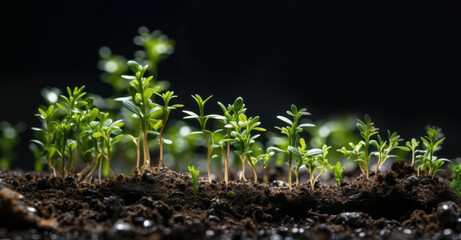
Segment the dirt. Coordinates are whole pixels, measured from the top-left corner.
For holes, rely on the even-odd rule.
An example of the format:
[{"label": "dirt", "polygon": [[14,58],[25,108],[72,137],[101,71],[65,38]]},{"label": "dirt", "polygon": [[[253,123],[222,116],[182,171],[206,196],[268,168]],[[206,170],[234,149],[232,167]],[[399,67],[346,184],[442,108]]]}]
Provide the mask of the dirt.
[{"label": "dirt", "polygon": [[187,173],[180,173],[164,167],[159,174],[147,172],[141,176],[128,177],[119,175],[114,179],[104,180],[101,184],[77,185],[74,178],[68,177],[64,181],[44,173],[13,171],[0,172],[0,238],[13,239],[435,239],[459,239],[461,230],[461,199],[447,183],[447,179],[437,177],[433,179],[423,174],[418,178],[413,168],[402,162],[395,162],[389,171],[371,175],[369,180],[360,177],[353,181],[348,181],[340,187],[333,185],[316,184],[314,192],[305,180],[290,192],[285,184],[272,183],[284,171],[276,168],[268,169],[266,178],[261,175],[260,183],[266,180],[270,184],[235,181],[231,181],[227,187],[223,181],[214,181],[210,184],[203,178],[199,183],[199,192],[195,201],[190,179]]}]

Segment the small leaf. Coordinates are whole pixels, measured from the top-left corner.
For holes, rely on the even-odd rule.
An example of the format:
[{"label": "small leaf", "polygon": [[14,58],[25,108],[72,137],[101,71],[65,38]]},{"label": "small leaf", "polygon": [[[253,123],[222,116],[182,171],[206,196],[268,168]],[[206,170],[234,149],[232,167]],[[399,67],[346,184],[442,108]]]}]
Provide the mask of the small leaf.
[{"label": "small leaf", "polygon": [[126,107],[124,108],[126,108],[130,111],[138,115],[140,115],[140,113],[136,105],[130,100],[129,101],[125,101],[121,103]]},{"label": "small leaf", "polygon": [[291,127],[293,124],[293,122],[287,118],[283,116],[277,116],[277,118],[285,122],[286,123],[288,123]]},{"label": "small leaf", "polygon": [[174,142],[168,139],[163,138],[162,140],[163,142],[164,143],[168,145],[172,144]]},{"label": "small leaf", "polygon": [[92,136],[94,138],[104,137],[102,136],[104,135],[100,132],[95,132],[97,133],[93,133]]}]

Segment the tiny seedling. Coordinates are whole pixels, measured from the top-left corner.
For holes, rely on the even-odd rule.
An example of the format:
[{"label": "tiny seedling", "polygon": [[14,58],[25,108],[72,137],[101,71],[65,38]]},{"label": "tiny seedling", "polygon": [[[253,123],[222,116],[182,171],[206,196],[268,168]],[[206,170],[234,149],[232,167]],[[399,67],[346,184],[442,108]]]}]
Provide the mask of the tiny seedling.
[{"label": "tiny seedling", "polygon": [[[327,170],[330,166],[327,157],[328,151],[331,147],[332,146],[323,145],[322,150],[318,149],[313,149],[305,152],[303,158],[305,159],[304,163],[309,172],[309,174],[312,192],[315,188],[315,183],[320,176],[324,173],[326,168]],[[315,177],[315,171],[319,169],[321,171]]]},{"label": "tiny seedling", "polygon": [[369,177],[369,161],[371,154],[369,151],[369,146],[376,140],[371,140],[371,136],[378,134],[378,129],[373,126],[374,124],[369,116],[370,115],[365,115],[365,121],[357,120],[358,122],[356,125],[360,132],[360,134],[363,139],[364,155],[364,160],[359,159],[364,162],[365,166],[365,176],[367,180]]},{"label": "tiny seedling", "polygon": [[354,159],[355,162],[357,162],[360,169],[363,175],[365,176],[366,173],[365,172],[362,166],[362,165],[364,162],[363,158],[362,160],[363,151],[361,150],[363,146],[364,141],[361,141],[356,144],[355,144],[351,142],[349,143],[350,149],[351,150],[349,150],[344,147],[341,147],[343,148],[336,150],[339,152],[344,154],[347,158],[348,159]]},{"label": "tiny seedling", "polygon": [[338,186],[342,186],[341,185],[343,181],[343,173],[345,169],[345,168],[341,166],[341,162],[339,160],[334,166],[330,165],[329,166],[329,170],[333,171],[334,172],[334,176],[338,184]]},{"label": "tiny seedling", "polygon": [[188,166],[188,169],[190,174],[191,180],[193,187],[194,201],[196,201],[196,198],[199,190],[198,185],[199,172],[199,168],[195,169],[195,167],[193,166]]},{"label": "tiny seedling", "polygon": [[415,149],[419,146],[420,142],[418,141],[414,138],[412,138],[411,141],[407,141],[406,144],[406,145],[411,152],[411,165],[413,168],[415,161],[415,154],[418,150]]},{"label": "tiny seedling", "polygon": [[[98,132],[93,133],[92,136],[94,138],[101,138],[103,139],[102,144],[102,148],[106,150],[105,151],[104,155],[107,161],[108,167],[115,179],[116,174],[115,173],[112,169],[110,163],[110,151],[113,145],[120,141],[125,137],[122,133],[122,130],[119,128],[124,125],[122,121],[123,120],[111,121],[113,120],[109,118],[105,118]],[[114,135],[114,137],[111,136]]]},{"label": "tiny seedling", "polygon": [[299,141],[300,145],[297,149],[291,146],[288,146],[288,150],[298,158],[294,158],[297,166],[293,168],[294,174],[295,172],[295,177],[296,185],[299,185],[299,181],[298,174],[300,168],[307,165],[306,164],[306,163],[311,160],[315,160],[314,156],[322,153],[322,149],[315,149],[307,150],[306,148],[307,146],[304,139],[302,138],[301,137]]},{"label": "tiny seedling", "polygon": [[454,165],[449,166],[453,174],[453,179],[450,183],[450,184],[457,193],[461,196],[461,165],[457,164],[452,164]]},{"label": "tiny seedling", "polygon": [[[199,114],[190,111],[184,110],[182,111],[188,115],[183,118],[186,119],[195,119],[199,122],[200,126],[200,131],[196,132],[192,132],[189,134],[203,134],[205,138],[207,146],[207,166],[208,180],[211,184],[211,175],[210,164],[211,156],[213,148],[212,145],[214,145],[214,133],[206,129],[206,124],[210,118],[222,118],[219,116],[214,114],[208,115],[204,115],[204,109],[205,103],[213,96],[210,96],[204,100],[202,99],[200,95],[197,94],[192,96],[192,97],[196,102],[199,108]],[[211,137],[211,143],[210,141],[208,135],[212,136]]]},{"label": "tiny seedling", "polygon": [[160,126],[160,128],[157,133],[156,131],[154,135],[158,135],[159,141],[160,152],[159,163],[157,171],[157,174],[159,174],[162,166],[163,158],[163,143],[167,144],[171,144],[173,142],[170,140],[166,139],[162,139],[162,135],[164,130],[170,114],[172,110],[179,108],[184,106],[181,104],[175,104],[170,106],[169,104],[171,100],[172,99],[177,97],[174,93],[173,91],[166,91],[165,93],[161,93],[161,94],[155,92],[155,94],[159,96],[163,99],[164,105],[155,104],[157,107],[161,109],[163,114],[162,115],[161,119],[156,123],[158,124],[151,124],[153,129],[157,130],[156,126]]},{"label": "tiny seedling", "polygon": [[419,170],[426,170],[428,175],[434,177],[436,172],[443,170],[440,169],[445,162],[450,162],[450,160],[443,158],[438,158],[433,154],[440,149],[441,143],[446,139],[444,138],[439,139],[439,130],[434,127],[428,127],[426,133],[427,131],[427,136],[421,138],[425,150],[422,150],[423,154],[416,157],[420,160],[417,161],[421,163],[418,167],[418,176],[419,174]]},{"label": "tiny seedling", "polygon": [[[233,128],[234,128],[231,122],[239,122],[240,115],[243,114],[247,110],[244,107],[243,99],[240,97],[238,97],[231,106],[230,103],[227,108],[222,103],[218,102],[218,106],[219,105],[223,112],[223,116],[219,119],[224,125],[223,129],[225,132],[225,137],[221,140],[221,144],[225,144],[226,147],[223,146],[223,158],[224,162],[225,172],[224,171],[225,176],[226,188],[228,185],[228,173],[229,163],[230,147],[230,143],[232,138],[231,133]],[[242,165],[242,171],[239,177],[241,181],[242,179],[246,180],[244,175],[245,169],[245,163],[241,157]]]},{"label": "tiny seedling", "polygon": [[253,152],[252,147],[256,140],[261,134],[252,135],[251,132],[254,131],[267,131],[263,128],[259,127],[260,124],[258,116],[252,117],[247,118],[245,114],[241,114],[238,122],[231,121],[230,123],[234,128],[230,135],[234,138],[229,142],[234,146],[236,155],[239,155],[242,160],[242,165],[247,161],[252,169],[254,177],[254,183],[257,183],[257,173],[255,165],[258,161],[265,158],[265,156],[257,157],[252,157],[251,155]]},{"label": "tiny seedling", "polygon": [[159,106],[155,106],[150,98],[154,95],[155,90],[150,85],[153,76],[143,77],[148,67],[147,65],[143,66],[140,65],[134,61],[128,61],[128,66],[135,75],[123,75],[122,77],[128,80],[131,80],[128,91],[131,96],[114,99],[117,101],[121,101],[126,109],[133,113],[139,121],[139,131],[137,148],[139,153],[140,144],[139,140],[143,137],[143,150],[144,162],[142,166],[137,165],[136,168],[140,169],[141,173],[150,168],[150,158],[148,144],[148,135],[150,132],[151,124],[157,123],[157,120],[151,116],[157,112],[162,110]]},{"label": "tiny seedling", "polygon": [[285,150],[275,147],[269,147],[267,151],[271,152],[287,153],[289,157],[288,160],[288,180],[290,192],[292,189],[292,180],[291,174],[292,170],[293,152],[289,149],[296,151],[299,144],[299,133],[303,131],[303,128],[308,127],[312,127],[316,125],[307,123],[300,124],[299,119],[303,116],[311,114],[304,108],[300,109],[299,112],[295,105],[291,105],[291,111],[287,111],[288,115],[293,117],[293,121],[283,116],[278,116],[276,117],[289,125],[285,127],[274,127],[282,132],[280,133],[287,135],[289,142],[288,148]]},{"label": "tiny seedling", "polygon": [[401,139],[399,135],[395,132],[391,134],[389,130],[388,133],[388,137],[389,137],[388,141],[383,141],[380,135],[377,135],[378,141],[371,141],[371,145],[372,143],[377,149],[377,151],[371,153],[374,155],[378,158],[378,161],[377,166],[375,172],[377,174],[379,169],[381,166],[388,158],[393,157],[398,157],[395,155],[391,155],[391,152],[395,149],[401,149],[407,151],[408,151],[408,148],[402,146],[398,146],[399,142],[403,140],[404,139]]}]

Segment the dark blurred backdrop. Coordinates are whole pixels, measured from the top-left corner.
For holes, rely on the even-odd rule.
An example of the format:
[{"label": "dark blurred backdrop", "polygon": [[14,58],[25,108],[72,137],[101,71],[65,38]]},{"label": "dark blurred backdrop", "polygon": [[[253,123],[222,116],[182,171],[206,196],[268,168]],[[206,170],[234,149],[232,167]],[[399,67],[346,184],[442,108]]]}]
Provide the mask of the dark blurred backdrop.
[{"label": "dark blurred backdrop", "polygon": [[[245,99],[250,115],[260,115],[264,127],[272,129],[278,122],[275,115],[284,114],[291,103],[308,108],[314,121],[340,114],[369,114],[379,128],[398,132],[406,139],[423,135],[425,125],[430,124],[441,127],[447,139],[439,155],[451,158],[461,156],[458,149],[461,142],[461,127],[459,123],[459,82],[461,75],[461,3],[457,1],[403,1],[399,0],[327,1],[271,1],[267,0],[225,1],[166,1],[61,1],[57,2],[33,1],[16,1],[2,7],[1,22],[1,52],[0,119],[13,122],[25,121],[29,127],[39,124],[34,115],[39,104],[43,103],[39,89],[48,86],[60,87],[86,85],[87,91],[110,96],[110,86],[100,81],[97,65],[99,47],[108,46],[115,53],[131,58],[138,47],[132,43],[138,27],[145,26],[152,30],[159,29],[176,42],[175,53],[159,65],[159,78],[171,81],[171,88],[179,95],[178,102],[186,103],[186,107],[194,108],[190,94],[214,95],[214,99],[228,104],[240,95]],[[13,166],[23,165],[33,158],[27,147],[32,132],[26,131],[22,136],[21,157]],[[215,105],[210,111],[219,110]]]}]

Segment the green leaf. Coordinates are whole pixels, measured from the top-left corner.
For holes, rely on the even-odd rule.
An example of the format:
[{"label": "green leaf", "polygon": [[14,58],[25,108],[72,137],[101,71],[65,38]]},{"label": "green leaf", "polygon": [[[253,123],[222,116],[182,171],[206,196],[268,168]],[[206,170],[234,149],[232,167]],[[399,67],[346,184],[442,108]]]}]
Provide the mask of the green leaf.
[{"label": "green leaf", "polygon": [[117,143],[125,138],[125,135],[121,134],[122,135],[119,135],[115,137],[111,140],[111,145],[113,145]]},{"label": "green leaf", "polygon": [[298,148],[292,146],[288,146],[288,151],[292,153],[296,156],[300,158],[301,159],[303,158],[302,154],[299,150]]},{"label": "green leaf", "polygon": [[141,68],[140,64],[139,64],[136,62],[131,60],[127,62],[127,64],[130,70],[134,72],[135,73],[141,70]]},{"label": "green leaf", "polygon": [[267,152],[271,152],[282,153],[287,153],[287,151],[281,149],[276,147],[269,147],[267,150]]},{"label": "green leaf", "polygon": [[125,106],[125,108],[134,113],[140,116],[141,115],[136,105],[130,100],[129,101],[125,101],[121,103]]},{"label": "green leaf", "polygon": [[311,127],[315,127],[315,125],[310,123],[303,123],[305,124],[301,124],[297,127],[300,128]]},{"label": "green leaf", "polygon": [[277,118],[283,121],[291,126],[293,125],[293,122],[287,118],[283,116],[277,116]]},{"label": "green leaf", "polygon": [[92,136],[93,138],[97,138],[105,136],[100,132],[95,132],[97,133],[93,133]]},{"label": "green leaf", "polygon": [[167,144],[168,145],[172,144],[173,142],[173,141],[168,139],[162,138],[163,143]]}]

